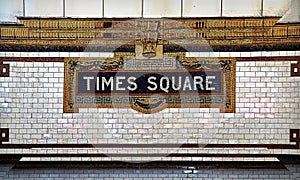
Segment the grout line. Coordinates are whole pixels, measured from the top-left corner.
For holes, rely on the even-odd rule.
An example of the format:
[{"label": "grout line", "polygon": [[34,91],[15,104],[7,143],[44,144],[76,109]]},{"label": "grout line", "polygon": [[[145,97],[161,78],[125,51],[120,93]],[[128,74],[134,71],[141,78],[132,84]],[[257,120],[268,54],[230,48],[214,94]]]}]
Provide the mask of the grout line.
[{"label": "grout line", "polygon": [[261,12],[260,16],[263,17],[263,12],[264,8],[263,3],[264,5],[264,0],[261,0]]},{"label": "grout line", "polygon": [[181,19],[183,16],[183,0],[181,0]]},{"label": "grout line", "polygon": [[23,2],[23,17],[25,17],[25,0],[21,1]]},{"label": "grout line", "polygon": [[143,19],[144,15],[144,0],[142,0],[141,7],[142,5],[141,12],[141,16]]},{"label": "grout line", "polygon": [[[254,52],[188,52],[186,53],[186,57],[248,57],[253,57],[257,58],[258,57],[285,57],[296,56],[300,56],[300,52],[298,51],[256,51]],[[85,56],[100,57],[113,57],[115,53],[105,52],[96,52],[98,53],[90,52],[59,52],[61,53],[55,52],[0,52],[0,57],[71,57],[81,57]]]},{"label": "grout line", "polygon": [[104,13],[105,10],[104,3],[105,5],[104,0],[102,0],[102,18],[104,18],[105,12]]},{"label": "grout line", "polygon": [[223,15],[223,0],[221,0],[220,7],[221,5],[220,13],[221,18]]},{"label": "grout line", "polygon": [[66,17],[65,8],[66,10],[66,2],[67,1],[63,0],[63,17]]}]

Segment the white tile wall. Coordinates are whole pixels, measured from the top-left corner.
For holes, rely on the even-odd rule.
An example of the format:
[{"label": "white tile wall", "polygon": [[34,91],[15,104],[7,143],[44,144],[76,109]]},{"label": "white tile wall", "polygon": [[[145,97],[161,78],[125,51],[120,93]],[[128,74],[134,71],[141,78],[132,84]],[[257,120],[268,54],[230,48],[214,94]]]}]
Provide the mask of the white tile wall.
[{"label": "white tile wall", "polygon": [[[236,85],[236,113],[220,113],[219,109],[209,108],[196,108],[166,109],[158,113],[147,115],[136,112],[130,109],[98,109],[92,108],[79,110],[79,113],[69,114],[62,114],[63,92],[63,81],[64,71],[62,62],[55,63],[51,62],[5,62],[10,64],[10,77],[0,77],[0,128],[10,128],[10,143],[63,143],[89,143],[93,144],[104,143],[199,143],[236,143],[267,144],[271,143],[289,144],[289,128],[300,128],[299,117],[299,104],[300,96],[299,92],[300,78],[290,77],[290,62],[237,62]],[[237,149],[236,153],[254,153],[271,154],[272,150],[244,149]],[[217,150],[198,149],[197,154],[206,152],[213,153]],[[115,149],[100,149],[101,152],[120,152]],[[54,153],[53,149],[49,150],[43,149],[34,152]],[[297,150],[291,151],[282,150],[282,153],[298,154]],[[139,149],[139,154],[156,150]],[[218,152],[228,153],[229,149],[219,149]],[[135,152],[131,149],[125,150],[121,152]],[[166,149],[165,152],[174,151],[174,149]],[[74,150],[66,150],[66,152],[74,153]],[[15,154],[21,151],[16,149]],[[94,149],[88,152],[93,153]]]},{"label": "white tile wall", "polygon": [[25,0],[25,16],[33,16],[52,17],[62,17],[63,15],[63,1],[61,0],[45,0],[47,1],[39,0]]},{"label": "white tile wall", "polygon": [[104,9],[105,9],[104,13],[104,17],[142,17],[142,0],[125,0],[127,1],[121,0],[105,0],[104,3]]},{"label": "white tile wall", "polygon": [[65,16],[68,17],[102,17],[103,15],[103,7],[102,0],[65,0]]},{"label": "white tile wall", "polygon": [[[213,168],[207,169],[196,169],[194,174],[189,172],[186,167],[170,168],[164,167],[153,169],[155,168],[105,168],[92,168],[88,170],[79,168],[73,169],[64,168],[56,169],[45,168],[33,170],[29,168],[25,168],[21,170],[16,168],[11,169],[7,174],[3,176],[3,179],[31,179],[36,178],[47,179],[76,179],[74,178],[83,179],[137,179],[189,179],[283,179],[288,180],[293,179],[297,179],[300,168],[296,163],[291,165],[285,165],[286,169],[242,169],[238,168],[226,169]],[[194,161],[212,160],[233,161],[243,159],[241,158],[193,158]],[[274,158],[247,158],[248,161],[275,161]],[[37,161],[44,161],[48,158],[22,158],[22,160],[30,159],[34,159]],[[2,165],[3,169],[9,169],[13,166]],[[85,160],[90,161],[90,158],[80,158],[80,160]],[[178,158],[168,158],[168,160],[175,160]],[[59,158],[51,158],[53,162]],[[184,174],[185,170],[190,174]],[[71,158],[75,160],[79,158]],[[102,158],[94,158],[98,160]]]},{"label": "white tile wall", "polygon": [[186,17],[209,17],[220,16],[221,14],[221,0],[209,0],[211,1],[203,0],[184,0],[183,3],[183,16]]}]

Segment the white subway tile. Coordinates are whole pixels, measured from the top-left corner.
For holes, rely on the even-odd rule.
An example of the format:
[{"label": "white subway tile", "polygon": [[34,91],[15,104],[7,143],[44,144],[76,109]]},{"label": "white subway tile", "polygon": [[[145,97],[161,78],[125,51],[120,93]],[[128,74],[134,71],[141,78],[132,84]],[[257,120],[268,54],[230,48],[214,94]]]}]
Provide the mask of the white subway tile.
[{"label": "white subway tile", "polygon": [[262,56],[262,52],[251,52],[250,55],[252,57],[261,57]]},{"label": "white subway tile", "polygon": [[262,54],[262,56],[267,57],[271,57],[272,56],[272,52],[270,51],[263,51]]},{"label": "white subway tile", "polygon": [[59,52],[59,56],[62,57],[70,57],[70,52]]},{"label": "white subway tile", "polygon": [[241,53],[239,52],[229,52],[230,57],[241,57]]},{"label": "white subway tile", "polygon": [[48,52],[39,52],[39,57],[50,57],[50,53]]},{"label": "white subway tile", "polygon": [[6,57],[6,53],[4,52],[0,52],[0,57]]},{"label": "white subway tile", "polygon": [[223,57],[230,57],[230,56],[229,52],[220,52],[220,55],[218,56]]}]

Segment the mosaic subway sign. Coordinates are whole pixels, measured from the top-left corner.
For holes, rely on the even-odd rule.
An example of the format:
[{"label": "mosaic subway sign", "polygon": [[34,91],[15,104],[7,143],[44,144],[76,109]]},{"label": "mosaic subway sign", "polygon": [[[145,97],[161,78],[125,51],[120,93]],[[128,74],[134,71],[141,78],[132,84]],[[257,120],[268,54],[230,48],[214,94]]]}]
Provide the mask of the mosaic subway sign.
[{"label": "mosaic subway sign", "polygon": [[179,93],[188,94],[192,93],[215,94],[219,94],[223,92],[221,87],[223,83],[221,77],[223,72],[219,71],[213,72],[196,70],[187,72],[181,71],[169,71],[165,72],[161,71],[149,71],[146,73],[142,71],[81,71],[77,72],[77,86],[76,90],[78,95],[85,95],[94,94],[102,96],[109,96],[114,93],[127,94],[146,95],[156,93],[165,95],[172,94],[181,94]]},{"label": "mosaic subway sign", "polygon": [[90,107],[105,108],[131,108],[144,113],[154,113],[162,110],[166,108],[188,108],[215,107],[220,108],[222,112],[234,112],[235,92],[235,61],[232,59],[210,59],[188,58],[184,57],[184,53],[166,55],[161,59],[144,59],[140,60],[136,59],[134,55],[129,53],[117,53],[114,58],[65,58],[65,79],[64,102],[64,112],[78,112],[78,108],[86,108]]}]

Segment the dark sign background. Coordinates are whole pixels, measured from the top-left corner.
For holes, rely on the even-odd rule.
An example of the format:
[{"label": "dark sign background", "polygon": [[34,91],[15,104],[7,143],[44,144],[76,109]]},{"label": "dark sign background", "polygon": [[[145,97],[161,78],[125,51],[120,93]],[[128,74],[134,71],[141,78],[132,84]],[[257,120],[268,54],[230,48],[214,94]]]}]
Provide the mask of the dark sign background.
[{"label": "dark sign background", "polygon": [[[223,76],[221,71],[193,71],[187,72],[184,71],[180,72],[176,71],[160,72],[136,72],[132,71],[128,72],[122,71],[107,71],[91,72],[79,71],[77,77],[77,92],[80,94],[92,94],[90,93],[99,94],[122,93],[126,94],[130,93],[141,94],[156,94],[167,93],[160,88],[160,78],[165,77],[163,76],[170,78],[169,84],[168,93],[186,93],[219,94],[223,92],[222,89],[223,85],[222,78]],[[198,88],[195,92],[194,88],[193,77],[196,76],[201,76],[203,79],[203,83],[204,91],[198,84],[197,87]],[[110,77],[114,77],[113,83],[110,83],[114,86],[111,92],[111,86],[106,86],[103,91],[101,87],[102,77],[105,77],[108,82]],[[126,81],[130,77],[134,77],[136,78],[135,82],[137,86],[137,89],[133,91],[128,90],[127,87],[129,86],[134,87]],[[157,89],[152,91],[147,88],[148,86],[153,87],[155,86],[148,83],[148,78],[152,76],[157,78],[155,80],[151,80],[156,83],[158,87]],[[211,82],[210,87],[214,87],[216,90],[206,90],[206,76],[215,76],[215,79],[210,79]],[[189,89],[183,90],[184,82],[186,77],[190,77],[189,78],[191,82],[192,90]],[[124,77],[126,78],[121,80],[122,84],[118,87],[125,88],[125,90],[116,90],[116,76],[120,77]],[[172,87],[172,83],[175,83],[175,87],[179,87],[178,86],[179,75],[182,77],[180,90],[174,90]],[[82,77],[94,77],[90,81],[90,91],[87,90],[87,80]],[[96,85],[96,81],[97,77],[100,77],[100,86],[98,91]],[[162,87],[166,87],[165,79],[162,84]],[[172,76],[176,77],[175,78],[175,82],[172,82]]]}]

